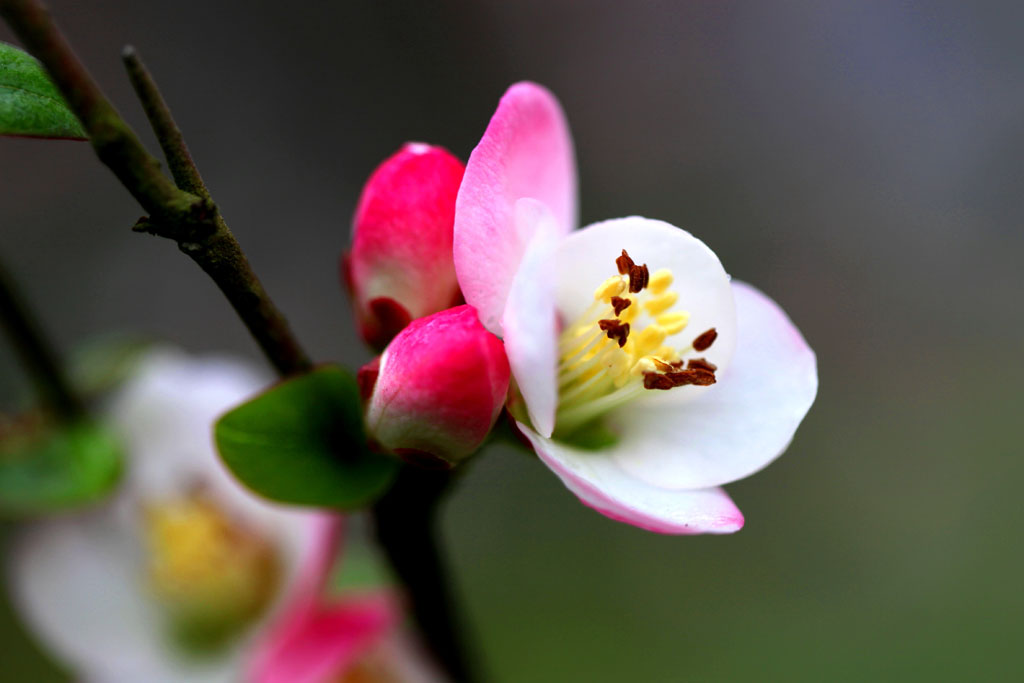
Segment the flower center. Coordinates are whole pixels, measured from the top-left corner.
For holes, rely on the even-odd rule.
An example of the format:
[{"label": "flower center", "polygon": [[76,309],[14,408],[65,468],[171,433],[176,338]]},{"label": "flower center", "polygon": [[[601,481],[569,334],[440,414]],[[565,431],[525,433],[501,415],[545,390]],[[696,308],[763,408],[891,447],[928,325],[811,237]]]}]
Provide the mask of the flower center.
[{"label": "flower center", "polygon": [[176,643],[190,650],[208,650],[224,645],[264,611],[279,586],[281,575],[280,557],[268,540],[230,518],[204,492],[194,492],[184,497],[145,504],[143,511],[144,540],[148,554],[146,566],[149,587],[168,618]]},{"label": "flower center", "polygon": [[607,279],[596,289],[592,305],[573,322],[565,327],[559,339],[559,400],[555,424],[555,436],[567,437],[589,422],[651,390],[666,390],[685,385],[707,386],[715,382],[716,366],[702,357],[683,358],[689,354],[704,352],[717,338],[715,327],[703,332],[683,348],[671,339],[686,330],[691,314],[677,307],[678,293],[670,289],[674,279],[670,269],[660,269],[651,274],[646,264],[637,265],[623,249],[616,261],[618,274]]}]

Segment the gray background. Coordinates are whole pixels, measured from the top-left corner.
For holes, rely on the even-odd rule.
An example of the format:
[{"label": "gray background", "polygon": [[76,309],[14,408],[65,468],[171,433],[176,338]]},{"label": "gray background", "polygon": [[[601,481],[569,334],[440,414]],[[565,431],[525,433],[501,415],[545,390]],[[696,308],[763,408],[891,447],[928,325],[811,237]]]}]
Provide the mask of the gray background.
[{"label": "gray background", "polygon": [[[583,222],[638,213],[684,226],[712,245],[732,275],[759,285],[785,307],[818,353],[822,391],[788,453],[764,472],[728,488],[749,520],[742,533],[724,538],[661,538],[607,520],[580,506],[541,464],[516,452],[494,451],[475,464],[444,517],[457,579],[493,681],[1010,680],[1020,675],[1023,549],[1019,540],[1024,319],[1020,185],[1024,175],[1024,52],[1020,40],[1024,4],[1006,2],[437,2],[52,2],[55,15],[110,97],[156,150],[117,60],[122,43],[135,43],[165,91],[212,191],[264,282],[315,357],[357,364],[369,358],[353,333],[336,268],[361,183],[377,163],[408,139],[439,143],[465,159],[508,83],[528,77],[552,88],[567,110],[578,151]],[[110,329],[141,331],[196,350],[232,350],[259,360],[254,346],[216,289],[170,242],[128,232],[141,211],[83,144],[0,139],[0,250],[64,350]],[[7,615],[0,626],[4,680],[43,680],[48,666]],[[27,387],[7,346],[0,348],[0,388],[4,409],[16,406]]]}]

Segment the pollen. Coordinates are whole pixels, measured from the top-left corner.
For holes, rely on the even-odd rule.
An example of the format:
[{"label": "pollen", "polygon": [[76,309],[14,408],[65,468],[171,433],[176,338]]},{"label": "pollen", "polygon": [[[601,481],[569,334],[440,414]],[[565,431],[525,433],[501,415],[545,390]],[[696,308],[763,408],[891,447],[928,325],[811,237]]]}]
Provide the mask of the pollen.
[{"label": "pollen", "polygon": [[591,304],[575,321],[567,321],[559,338],[558,400],[555,434],[569,435],[583,425],[617,407],[640,397],[650,390],[662,391],[690,385],[705,386],[714,383],[716,367],[703,358],[684,359],[687,354],[707,349],[718,335],[713,328],[700,335],[686,348],[670,340],[685,329],[690,321],[690,313],[678,307],[680,295],[671,289],[675,279],[670,269],[662,268],[651,271],[646,263],[638,265],[625,249],[614,259],[615,273],[596,287]]}]

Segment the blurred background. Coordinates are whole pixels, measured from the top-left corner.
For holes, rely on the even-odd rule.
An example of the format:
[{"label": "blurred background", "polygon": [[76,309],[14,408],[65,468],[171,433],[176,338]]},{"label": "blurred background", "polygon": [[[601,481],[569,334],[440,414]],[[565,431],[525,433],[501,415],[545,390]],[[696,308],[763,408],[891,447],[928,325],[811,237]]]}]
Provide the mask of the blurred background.
[{"label": "blurred background", "polygon": [[[728,488],[748,520],[740,534],[723,537],[665,538],[612,522],[581,506],[541,464],[519,452],[495,450],[478,460],[446,508],[444,521],[455,578],[492,681],[710,681],[1019,680],[1024,629],[1021,420],[1024,404],[1024,230],[1024,87],[1023,4],[1007,2],[603,2],[470,0],[407,4],[370,0],[330,2],[50,0],[58,22],[123,114],[156,150],[119,63],[121,45],[135,44],[164,90],[210,188],[265,284],[314,356],[355,365],[368,359],[352,328],[336,269],[361,184],[376,165],[408,139],[442,144],[465,160],[508,84],[526,78],[545,84],[560,97],[572,128],[580,162],[582,222],[637,213],[673,222],[707,241],[735,277],[755,283],[784,306],[818,354],[821,393],[788,452],[767,470]],[[64,351],[109,330],[139,331],[196,350],[229,350],[261,361],[255,346],[211,282],[167,241],[128,231],[142,212],[83,143],[0,139],[0,252]],[[6,602],[0,610],[1,681],[65,680],[19,627]],[[0,346],[0,407],[14,409],[29,391],[9,346]]]}]

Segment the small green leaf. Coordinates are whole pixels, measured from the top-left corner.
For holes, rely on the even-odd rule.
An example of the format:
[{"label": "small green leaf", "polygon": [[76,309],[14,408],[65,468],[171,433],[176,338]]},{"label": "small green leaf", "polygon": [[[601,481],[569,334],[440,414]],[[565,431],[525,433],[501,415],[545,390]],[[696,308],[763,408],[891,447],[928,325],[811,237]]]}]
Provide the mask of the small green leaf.
[{"label": "small green leaf", "polygon": [[111,434],[93,423],[81,423],[68,426],[7,432],[0,441],[0,515],[7,516],[31,515],[99,500],[117,483],[121,468],[121,449]]},{"label": "small green leaf", "polygon": [[235,475],[256,493],[279,502],[344,509],[352,509],[364,506],[386,491],[400,465],[396,459],[370,451],[366,446],[358,388],[353,377],[337,366],[325,366],[305,375],[287,380],[222,416],[215,425],[215,440],[222,459]]},{"label": "small green leaf", "polygon": [[0,42],[0,135],[86,140],[87,136],[80,123],[67,106],[63,98],[38,61],[27,53],[13,46]]}]

